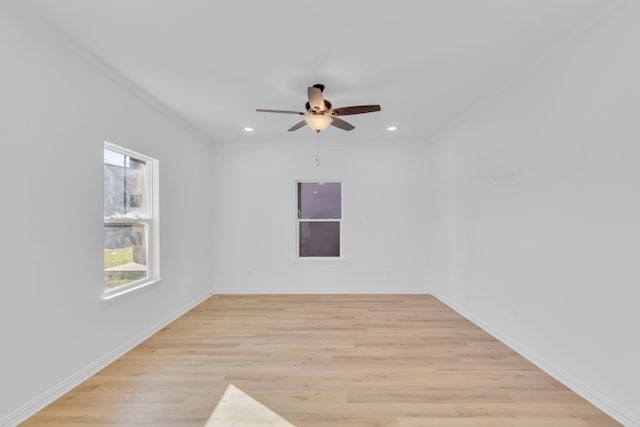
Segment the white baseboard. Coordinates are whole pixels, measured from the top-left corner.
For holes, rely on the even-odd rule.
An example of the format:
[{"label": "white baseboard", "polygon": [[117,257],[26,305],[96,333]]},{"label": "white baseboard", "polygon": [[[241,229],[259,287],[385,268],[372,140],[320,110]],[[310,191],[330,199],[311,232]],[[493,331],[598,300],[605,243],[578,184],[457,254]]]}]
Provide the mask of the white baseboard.
[{"label": "white baseboard", "polygon": [[175,311],[154,325],[118,347],[69,377],[21,407],[13,411],[6,416],[0,419],[0,427],[13,427],[29,418],[63,395],[91,377],[175,320],[183,315],[187,312],[213,295],[213,292],[209,292]]},{"label": "white baseboard", "polygon": [[515,339],[503,333],[499,329],[489,325],[479,319],[471,313],[436,292],[430,292],[433,296],[464,317],[515,351],[573,391],[610,416],[622,424],[627,427],[640,427],[640,419],[635,415],[621,408],[613,402],[599,393],[594,391],[553,364],[546,361],[539,355],[524,346]]}]

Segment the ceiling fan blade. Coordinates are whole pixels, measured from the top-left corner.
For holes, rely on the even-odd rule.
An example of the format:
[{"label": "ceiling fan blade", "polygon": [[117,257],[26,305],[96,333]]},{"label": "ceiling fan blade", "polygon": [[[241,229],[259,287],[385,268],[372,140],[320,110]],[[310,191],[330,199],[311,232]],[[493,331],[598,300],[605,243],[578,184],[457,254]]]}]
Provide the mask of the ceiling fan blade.
[{"label": "ceiling fan blade", "polygon": [[358,114],[381,111],[380,105],[364,105],[360,106],[355,106],[336,108],[332,110],[332,114],[338,115],[340,116]]},{"label": "ceiling fan blade", "polygon": [[323,98],[321,89],[314,87],[308,87],[308,100],[311,110],[320,111],[325,111],[325,103]]},{"label": "ceiling fan blade", "polygon": [[293,126],[287,131],[294,131],[299,129],[306,125],[306,121],[304,119]]},{"label": "ceiling fan blade", "polygon": [[332,119],[331,125],[347,131],[349,131],[355,128],[354,126],[347,122],[334,116]]},{"label": "ceiling fan blade", "polygon": [[293,114],[303,115],[306,113],[302,112],[287,110],[283,110],[263,109],[256,109],[257,112],[265,112],[274,113]]}]

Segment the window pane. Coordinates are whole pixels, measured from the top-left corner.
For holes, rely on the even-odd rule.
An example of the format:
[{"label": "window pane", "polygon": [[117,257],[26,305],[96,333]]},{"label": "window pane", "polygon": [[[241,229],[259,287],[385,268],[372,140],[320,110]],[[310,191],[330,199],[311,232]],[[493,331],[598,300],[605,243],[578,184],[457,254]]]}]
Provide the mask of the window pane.
[{"label": "window pane", "polygon": [[104,229],[104,248],[105,284],[107,288],[111,288],[127,284],[148,277],[147,248],[147,232],[145,224],[105,224]]},{"label": "window pane", "polygon": [[146,182],[147,166],[145,161],[130,156],[105,149],[104,154],[104,217],[124,216],[141,217],[147,217]]},{"label": "window pane", "polygon": [[303,219],[341,219],[341,183],[298,183],[298,218]]},{"label": "window pane", "polygon": [[340,222],[335,221],[331,222],[300,222],[299,227],[299,257],[340,257]]}]

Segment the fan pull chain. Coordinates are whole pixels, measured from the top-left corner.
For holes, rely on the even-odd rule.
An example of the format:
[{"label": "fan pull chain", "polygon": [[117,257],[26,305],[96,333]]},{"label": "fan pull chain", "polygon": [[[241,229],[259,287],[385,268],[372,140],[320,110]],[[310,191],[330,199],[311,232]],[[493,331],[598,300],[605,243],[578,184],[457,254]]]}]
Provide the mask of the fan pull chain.
[{"label": "fan pull chain", "polygon": [[320,166],[319,157],[319,137],[320,131],[315,131],[317,132],[316,139],[316,162],[318,168]]}]

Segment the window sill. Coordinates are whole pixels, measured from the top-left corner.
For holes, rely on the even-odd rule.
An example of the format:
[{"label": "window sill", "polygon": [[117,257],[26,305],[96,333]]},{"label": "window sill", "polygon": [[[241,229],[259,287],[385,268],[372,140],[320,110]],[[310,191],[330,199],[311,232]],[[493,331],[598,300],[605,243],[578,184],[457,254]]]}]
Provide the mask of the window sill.
[{"label": "window sill", "polygon": [[346,262],[346,259],[343,257],[298,257],[295,259],[295,263],[298,264],[339,264]]},{"label": "window sill", "polygon": [[103,292],[103,300],[106,302],[112,302],[120,299],[126,295],[130,295],[139,293],[154,287],[150,285],[158,284],[163,280],[160,278],[157,279],[147,280],[127,286],[122,289],[118,289],[118,288]]}]

